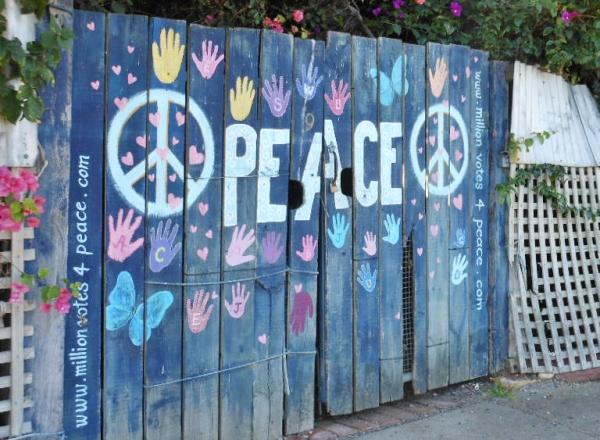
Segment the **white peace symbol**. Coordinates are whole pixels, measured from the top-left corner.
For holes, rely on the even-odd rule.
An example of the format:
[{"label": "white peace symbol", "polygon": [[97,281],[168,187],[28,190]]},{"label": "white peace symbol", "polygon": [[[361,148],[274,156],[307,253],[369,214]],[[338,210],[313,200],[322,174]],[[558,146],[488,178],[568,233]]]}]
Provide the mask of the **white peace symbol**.
[{"label": "white peace symbol", "polygon": [[[469,147],[468,134],[466,125],[459,111],[453,106],[448,107],[441,102],[430,107],[428,111],[429,116],[434,114],[438,117],[437,128],[437,151],[432,155],[426,169],[421,170],[418,158],[418,139],[421,128],[425,122],[426,112],[424,111],[418,116],[413,127],[410,140],[410,154],[413,170],[421,187],[426,188],[425,178],[426,172],[431,173],[437,168],[438,178],[436,183],[429,180],[428,189],[429,193],[440,196],[445,196],[454,192],[464,178],[468,167]],[[463,161],[459,171],[450,160],[450,156],[444,145],[444,114],[449,114],[450,118],[455,120],[459,128],[463,145]],[[450,178],[449,177],[446,185],[445,168],[448,167]]]},{"label": "white peace symbol", "polygon": [[[167,192],[169,166],[187,184],[187,207],[191,206],[198,198],[206,186],[214,168],[214,141],[212,129],[207,118],[202,110],[193,99],[187,97],[188,110],[200,128],[204,145],[204,153],[205,161],[200,177],[196,180],[192,179],[190,175],[184,176],[185,167],[169,149],[167,156],[164,160],[160,158],[157,149],[158,145],[167,149],[169,144],[169,108],[171,103],[186,108],[186,96],[178,92],[164,89],[151,89],[148,96],[148,91],[141,92],[130,99],[124,108],[116,114],[110,124],[107,142],[109,169],[119,191],[125,200],[142,213],[146,210],[147,215],[162,217],[169,216],[182,211],[183,203],[174,208],[169,205]],[[157,131],[157,138],[154,150],[142,161],[126,172],[122,170],[119,154],[119,142],[124,127],[131,117],[141,108],[151,102],[156,102],[158,111],[161,116]],[[156,200],[146,202],[145,196],[138,193],[134,188],[135,184],[145,177],[147,171],[155,167]]]}]

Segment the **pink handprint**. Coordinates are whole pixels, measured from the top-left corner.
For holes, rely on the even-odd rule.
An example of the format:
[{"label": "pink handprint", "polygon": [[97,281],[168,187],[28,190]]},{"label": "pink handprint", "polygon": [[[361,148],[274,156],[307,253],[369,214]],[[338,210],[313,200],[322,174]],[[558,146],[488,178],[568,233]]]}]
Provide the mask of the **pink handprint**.
[{"label": "pink handprint", "polygon": [[376,254],[377,250],[377,236],[372,233],[373,232],[367,231],[364,236],[365,246],[362,248],[368,255],[373,256]]},{"label": "pink handprint", "polygon": [[344,80],[340,80],[336,89],[335,80],[332,80],[331,84],[332,94],[332,98],[325,92],[325,99],[329,107],[334,115],[339,116],[343,114],[345,105],[347,101],[351,96],[350,92],[347,93],[348,87],[348,83],[344,84]]},{"label": "pink handprint", "polygon": [[302,244],[303,248],[302,251],[298,250],[297,249],[296,253],[302,260],[306,262],[310,262],[314,258],[318,240],[314,240],[314,237],[311,235],[306,235],[302,237]]},{"label": "pink handprint", "polygon": [[239,319],[244,315],[245,311],[245,307],[250,295],[251,291],[245,292],[246,286],[238,282],[237,284],[232,286],[232,303],[229,303],[225,298],[224,304],[230,316],[235,319]]},{"label": "pink handprint", "polygon": [[264,81],[264,85],[262,89],[262,94],[267,102],[274,117],[280,117],[284,115],[288,106],[291,94],[291,89],[284,93],[284,83],[283,76],[279,76],[279,84],[276,77],[273,73],[271,83],[267,80]]},{"label": "pink handprint", "polygon": [[143,245],[144,238],[140,237],[132,243],[131,241],[134,234],[141,224],[142,216],[138,216],[132,224],[134,212],[133,208],[129,210],[124,220],[123,217],[123,209],[119,209],[116,227],[115,228],[113,215],[109,215],[108,221],[109,225],[109,247],[107,253],[108,257],[118,262],[122,262],[130,256]]},{"label": "pink handprint", "polygon": [[207,307],[208,302],[215,292],[205,292],[204,289],[200,289],[195,294],[193,303],[188,297],[187,302],[187,320],[190,331],[195,334],[202,332],[206,327],[211,316],[211,314],[214,308],[214,303]]},{"label": "pink handprint", "polygon": [[204,40],[202,43],[202,60],[199,60],[195,53],[192,53],[192,59],[197,69],[205,79],[209,79],[213,76],[218,65],[223,61],[224,55],[222,54],[217,57],[219,46],[215,45],[213,51],[213,42],[210,40]]},{"label": "pink handprint", "polygon": [[304,290],[302,284],[295,284],[295,292],[294,301],[291,318],[292,333],[295,335],[299,335],[305,331],[307,320],[307,314],[311,319],[314,314],[314,305],[311,296]]},{"label": "pink handprint", "polygon": [[237,266],[256,259],[254,255],[244,255],[247,249],[254,243],[255,239],[254,229],[250,230],[247,235],[244,235],[246,230],[246,225],[244,224],[241,228],[235,227],[233,233],[231,242],[225,256],[225,260],[229,266]]},{"label": "pink handprint", "polygon": [[282,253],[284,249],[283,245],[279,245],[283,234],[274,232],[268,232],[265,238],[261,239],[262,249],[267,263],[272,264],[276,263]]}]

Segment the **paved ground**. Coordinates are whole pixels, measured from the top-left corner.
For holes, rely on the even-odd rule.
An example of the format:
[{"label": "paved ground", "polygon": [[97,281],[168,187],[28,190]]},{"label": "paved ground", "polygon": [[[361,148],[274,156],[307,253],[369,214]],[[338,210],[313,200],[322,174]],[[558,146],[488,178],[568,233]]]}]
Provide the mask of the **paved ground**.
[{"label": "paved ground", "polygon": [[[368,440],[467,440],[471,439],[514,440],[526,439],[563,440],[600,439],[600,381],[576,382],[559,379],[528,381],[520,378],[514,382],[507,382],[517,386],[510,391],[508,387],[499,387],[488,380],[463,384],[435,393],[431,393],[349,416],[332,418],[318,422],[315,430],[288,439],[319,439],[358,438]],[[516,388],[528,382],[533,382],[521,388]],[[576,376],[568,379],[580,380]]]}]

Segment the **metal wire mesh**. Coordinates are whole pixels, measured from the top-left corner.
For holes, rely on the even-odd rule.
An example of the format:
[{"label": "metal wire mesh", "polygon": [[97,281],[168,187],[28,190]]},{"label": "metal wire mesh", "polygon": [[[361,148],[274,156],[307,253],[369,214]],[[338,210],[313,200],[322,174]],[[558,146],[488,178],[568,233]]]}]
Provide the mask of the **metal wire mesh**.
[{"label": "metal wire mesh", "polygon": [[403,364],[403,369],[404,373],[412,373],[414,350],[414,270],[413,253],[412,236],[410,236],[404,246],[403,253],[403,335],[403,347],[404,351]]}]

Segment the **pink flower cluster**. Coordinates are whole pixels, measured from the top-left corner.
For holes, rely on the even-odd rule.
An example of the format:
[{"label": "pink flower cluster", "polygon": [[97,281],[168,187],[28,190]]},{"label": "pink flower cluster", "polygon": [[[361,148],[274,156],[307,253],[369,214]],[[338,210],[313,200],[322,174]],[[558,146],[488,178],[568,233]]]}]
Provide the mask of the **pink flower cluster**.
[{"label": "pink flower cluster", "polygon": [[[66,287],[61,289],[60,294],[54,303],[54,308],[61,314],[65,315],[69,313],[71,307],[72,291]],[[53,305],[51,302],[44,302],[41,306],[41,311],[47,314],[51,312]]]},{"label": "pink flower cluster", "polygon": [[270,17],[265,17],[263,21],[263,26],[267,28],[269,28],[277,32],[281,33],[285,32],[284,31],[283,25],[279,17],[275,17],[274,19],[268,18]]},{"label": "pink flower cluster", "polygon": [[[284,26],[286,20],[284,16],[279,15],[274,18],[266,17],[263,20],[263,27],[282,33],[285,31]],[[299,9],[292,12],[292,20],[297,23],[301,23],[304,19],[304,11]],[[299,30],[296,25],[291,25],[290,29],[292,33],[297,33]]]},{"label": "pink flower cluster", "polygon": [[567,24],[571,23],[573,20],[581,15],[581,13],[577,11],[572,11],[564,10],[562,17],[563,22]]},{"label": "pink flower cluster", "polygon": [[450,10],[452,14],[456,17],[461,17],[463,8],[463,5],[458,1],[452,1],[450,5]]},{"label": "pink flower cluster", "polygon": [[23,297],[26,293],[30,291],[30,287],[22,283],[16,282],[11,283],[11,292],[9,302],[12,303],[19,303],[22,301]]},{"label": "pink flower cluster", "polygon": [[[30,227],[39,227],[40,221],[38,215],[44,212],[45,198],[33,195],[39,188],[39,184],[37,176],[29,170],[21,170],[18,175],[14,174],[7,166],[0,166],[0,231],[15,232],[21,230],[24,221],[26,221]],[[17,213],[13,210],[17,207]]]}]

